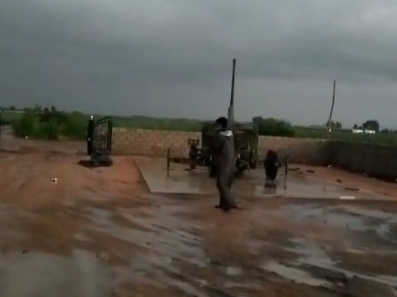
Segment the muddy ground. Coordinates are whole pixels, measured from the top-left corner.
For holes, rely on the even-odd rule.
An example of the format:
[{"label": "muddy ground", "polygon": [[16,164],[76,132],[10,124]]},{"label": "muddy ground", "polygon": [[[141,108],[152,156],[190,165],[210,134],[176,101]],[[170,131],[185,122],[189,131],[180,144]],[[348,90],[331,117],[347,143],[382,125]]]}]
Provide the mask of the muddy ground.
[{"label": "muddy ground", "polygon": [[31,149],[18,152],[0,152],[0,199],[0,296],[41,296],[95,297],[106,296],[202,296],[217,297],[240,296],[293,297],[379,296],[384,297],[394,296],[397,285],[397,206],[392,203],[330,203],[290,201],[257,197],[245,197],[240,200],[241,209],[225,214],[213,207],[217,201],[216,196],[150,194],[140,175],[133,157],[115,157],[112,168],[88,169],[77,164],[84,156],[76,156],[77,146],[59,153],[53,150]]}]

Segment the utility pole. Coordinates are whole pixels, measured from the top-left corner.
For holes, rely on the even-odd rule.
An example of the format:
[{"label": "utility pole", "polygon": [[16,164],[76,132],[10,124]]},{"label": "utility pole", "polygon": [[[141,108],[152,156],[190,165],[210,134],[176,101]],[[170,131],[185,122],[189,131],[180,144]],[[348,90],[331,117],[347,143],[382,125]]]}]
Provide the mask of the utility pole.
[{"label": "utility pole", "polygon": [[331,123],[333,112],[335,100],[336,85],[336,81],[334,79],[333,86],[333,91],[332,102],[331,109],[328,122],[327,129],[327,138],[329,138],[329,135],[331,131]]}]

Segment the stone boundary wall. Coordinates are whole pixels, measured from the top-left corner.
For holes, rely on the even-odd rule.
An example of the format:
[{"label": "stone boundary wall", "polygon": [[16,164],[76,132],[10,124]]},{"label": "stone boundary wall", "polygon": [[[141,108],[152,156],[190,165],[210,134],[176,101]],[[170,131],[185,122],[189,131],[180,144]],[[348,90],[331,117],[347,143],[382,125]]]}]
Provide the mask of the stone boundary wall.
[{"label": "stone boundary wall", "polygon": [[188,156],[189,149],[188,140],[189,138],[196,139],[201,139],[201,133],[197,132],[175,131],[154,130],[119,128],[113,128],[112,143],[112,155],[143,155],[153,157],[165,157],[167,153],[167,148],[171,149],[172,156],[179,157]]},{"label": "stone boundary wall", "polygon": [[263,159],[269,149],[276,151],[281,159],[287,154],[290,161],[296,163],[302,163],[316,165],[323,165],[328,164],[329,152],[329,144],[327,140],[322,139],[302,138],[286,137],[264,136],[259,136],[259,140],[258,149],[260,158]]},{"label": "stone boundary wall", "polygon": [[[397,175],[397,146],[390,146],[362,143],[358,143],[318,139],[259,136],[259,155],[262,160],[268,150],[272,149],[278,152],[280,159],[287,153],[291,162],[311,164],[314,165],[331,165],[355,172],[368,174],[370,176],[396,181]],[[201,132],[170,131],[118,128],[114,128],[112,142],[113,148],[112,155],[142,155],[154,157],[166,157],[167,149],[170,148],[172,157],[187,157],[189,151],[188,138],[201,140]]]},{"label": "stone boundary wall", "polygon": [[[174,157],[187,157],[189,151],[188,138],[201,140],[201,132],[196,132],[174,131],[114,128],[112,141],[112,155],[144,155],[154,157],[165,157],[167,152],[167,148],[171,148],[171,155]],[[327,141],[319,139],[293,138],[265,136],[259,136],[259,154],[260,158],[264,158],[268,150],[272,149],[278,152],[281,159],[287,153],[291,162],[304,162],[310,164],[326,164],[328,158]]]}]

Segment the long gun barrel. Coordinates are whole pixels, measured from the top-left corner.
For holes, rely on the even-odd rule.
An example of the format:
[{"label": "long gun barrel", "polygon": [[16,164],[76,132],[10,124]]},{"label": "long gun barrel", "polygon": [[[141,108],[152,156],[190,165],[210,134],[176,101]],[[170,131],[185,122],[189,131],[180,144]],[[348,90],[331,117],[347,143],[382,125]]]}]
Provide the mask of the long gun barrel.
[{"label": "long gun barrel", "polygon": [[233,59],[232,81],[231,90],[231,94],[230,103],[228,111],[228,123],[229,129],[233,130],[234,126],[234,95],[235,77],[236,59]]}]

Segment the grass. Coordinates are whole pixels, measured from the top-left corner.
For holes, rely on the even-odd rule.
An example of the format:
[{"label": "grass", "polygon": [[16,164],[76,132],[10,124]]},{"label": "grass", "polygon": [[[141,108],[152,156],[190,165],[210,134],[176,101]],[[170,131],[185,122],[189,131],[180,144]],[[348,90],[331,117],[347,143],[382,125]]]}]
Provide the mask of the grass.
[{"label": "grass", "polygon": [[[66,114],[67,120],[59,125],[52,123],[42,123],[35,117],[26,119],[26,114],[6,111],[2,111],[2,121],[13,126],[14,133],[20,137],[28,136],[32,138],[52,138],[47,135],[55,134],[64,136],[70,139],[84,139],[86,135],[87,122],[89,118],[89,115],[75,112]],[[113,116],[113,127],[120,127],[161,130],[184,131],[201,131],[202,121],[179,118],[181,119],[156,118],[145,116],[133,116],[129,117],[123,116]],[[329,135],[331,139],[346,141],[370,143],[390,145],[397,145],[397,134],[392,133],[362,134],[353,134],[350,130],[344,129],[334,130]],[[295,133],[295,137],[304,138],[326,138],[326,129],[309,127],[294,126]],[[95,115],[94,119],[100,119],[104,115]]]},{"label": "grass", "polygon": [[87,120],[80,113],[70,113],[66,114],[60,113],[41,114],[30,112],[28,113],[20,114],[19,118],[15,118],[10,121],[14,134],[18,137],[28,137],[34,139],[45,139],[56,140],[61,138],[74,139],[82,139],[86,138],[87,130]]},{"label": "grass", "polygon": [[181,119],[156,118],[151,117],[143,116],[121,117],[117,116],[113,118],[113,123],[114,127],[140,128],[141,129],[165,130],[178,131],[201,131],[202,121],[187,119],[179,118]]},{"label": "grass", "polygon": [[15,121],[20,119],[23,115],[22,113],[18,113],[10,111],[2,111],[1,114],[1,118],[2,122],[3,122],[8,125]]}]

